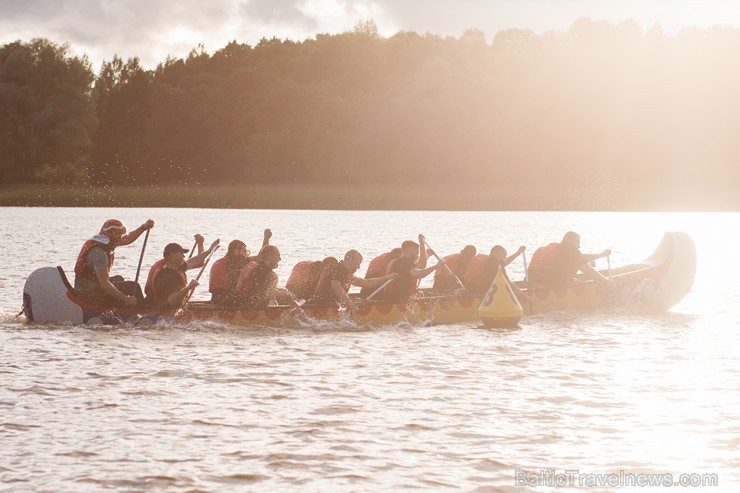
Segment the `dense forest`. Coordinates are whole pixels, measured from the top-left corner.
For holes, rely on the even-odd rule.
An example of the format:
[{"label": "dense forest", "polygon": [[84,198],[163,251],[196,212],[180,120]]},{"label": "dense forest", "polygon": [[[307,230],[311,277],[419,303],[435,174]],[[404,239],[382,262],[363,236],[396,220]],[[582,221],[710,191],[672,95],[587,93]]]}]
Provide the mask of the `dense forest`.
[{"label": "dense forest", "polygon": [[3,185],[38,182],[104,185],[179,184],[319,184],[345,187],[392,184],[459,188],[488,186],[569,192],[583,188],[621,190],[625,198],[665,190],[728,193],[740,177],[740,91],[740,30],[721,27],[667,34],[657,26],[645,31],[631,20],[618,25],[581,18],[565,32],[536,33],[515,29],[498,32],[489,44],[482,32],[471,29],[458,38],[405,32],[383,39],[372,21],[359,24],[354,31],[302,41],[264,39],[255,46],[233,42],[211,54],[197,46],[186,59],[168,58],[152,70],[144,69],[137,58],[105,60],[96,76],[86,56],[73,55],[68,47],[42,38],[0,46],[0,173]]}]

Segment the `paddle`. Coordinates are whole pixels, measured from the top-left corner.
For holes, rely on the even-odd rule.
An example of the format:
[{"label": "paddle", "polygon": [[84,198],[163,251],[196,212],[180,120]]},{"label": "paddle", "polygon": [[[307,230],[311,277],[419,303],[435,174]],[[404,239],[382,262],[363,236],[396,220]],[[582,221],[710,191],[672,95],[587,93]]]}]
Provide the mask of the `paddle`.
[{"label": "paddle", "polygon": [[[208,255],[204,261],[203,265],[200,270],[194,281],[197,283],[202,275],[211,258],[215,252],[221,245],[216,245],[211,251]],[[190,298],[194,293],[195,288],[193,287],[183,301],[183,305],[187,304]]]},{"label": "paddle", "polygon": [[190,251],[188,258],[188,259],[192,258],[193,255],[197,245],[197,240],[196,240],[193,246]]},{"label": "paddle", "polygon": [[612,275],[610,258],[610,254],[605,258],[607,258],[608,274],[609,279],[612,279]]},{"label": "paddle", "polygon": [[393,281],[395,279],[389,279],[367,297],[365,298],[364,302],[370,301],[373,297],[379,293]]},{"label": "paddle", "polygon": [[528,282],[528,274],[526,257],[526,253],[524,252],[522,252],[523,265],[524,269],[524,281],[527,282]]},{"label": "paddle", "polygon": [[146,231],[145,237],[142,248],[138,264],[135,278],[134,283],[138,285],[139,274],[140,276],[141,267],[146,247],[148,239],[150,233],[150,229],[149,227]]},{"label": "paddle", "polygon": [[442,261],[444,266],[449,273],[453,276],[460,287],[464,287],[463,282],[459,278],[449,267],[436,253],[433,249],[428,243],[425,237],[424,239],[425,246],[433,256],[437,258],[437,260]]},{"label": "paddle", "polygon": [[295,300],[295,298],[292,302],[294,306],[289,312],[289,315],[294,315],[297,311],[302,311],[301,307],[306,303],[306,299]]}]

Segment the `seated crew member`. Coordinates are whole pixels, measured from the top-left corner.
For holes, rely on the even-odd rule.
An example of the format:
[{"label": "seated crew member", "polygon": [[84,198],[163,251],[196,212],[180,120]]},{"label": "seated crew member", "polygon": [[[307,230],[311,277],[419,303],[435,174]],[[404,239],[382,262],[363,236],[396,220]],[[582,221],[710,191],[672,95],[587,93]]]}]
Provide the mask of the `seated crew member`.
[{"label": "seated crew member", "polygon": [[354,285],[371,289],[376,289],[389,280],[398,278],[397,274],[393,273],[380,277],[368,279],[355,277],[354,273],[360,268],[363,257],[357,250],[352,249],[346,252],[344,258],[334,266],[324,269],[315,291],[315,297],[310,301],[322,304],[337,302],[347,307],[350,312],[356,311],[357,307],[348,294],[351,285]]},{"label": "seated crew member", "polygon": [[266,245],[258,255],[256,261],[251,262],[243,268],[238,281],[236,290],[238,305],[253,309],[261,309],[277,303],[288,303],[296,299],[287,289],[277,288],[278,280],[277,274],[273,270],[278,267],[281,258],[279,250],[275,245]]},{"label": "seated crew member", "polygon": [[[385,275],[390,262],[400,257],[402,252],[400,248],[395,248],[390,251],[382,254],[370,261],[367,271],[364,277],[365,279],[369,279],[381,277]],[[369,288],[362,288],[360,294],[363,298],[369,296],[373,291]]]},{"label": "seated crew member", "polygon": [[500,245],[496,245],[490,250],[490,255],[480,254],[476,255],[470,262],[462,279],[465,286],[466,293],[476,296],[483,296],[487,292],[496,276],[499,265],[502,267],[503,272],[510,284],[512,284],[507,275],[505,269],[515,258],[522,254],[525,250],[525,246],[520,246],[516,252],[510,256],[506,256],[506,249]]},{"label": "seated crew member", "polygon": [[[241,271],[247,264],[253,260],[245,243],[240,240],[234,240],[229,243],[227,252],[225,256],[215,262],[211,268],[209,280],[209,291],[212,295],[211,301],[223,305],[230,305],[236,303],[236,287]],[[272,235],[271,229],[264,229],[262,248],[269,245],[269,241]]]},{"label": "seated crew member", "polygon": [[150,219],[127,235],[126,227],[120,220],[110,219],[104,223],[99,233],[85,242],[78,256],[75,268],[75,279],[74,288],[76,293],[82,300],[92,303],[112,306],[135,305],[144,300],[140,287],[132,281],[125,281],[119,276],[110,277],[110,270],[113,264],[115,248],[133,243],[145,231],[153,227],[155,223]]},{"label": "seated crew member", "polygon": [[435,271],[433,289],[438,292],[443,293],[447,293],[452,292],[463,287],[457,279],[462,281],[470,262],[477,252],[475,246],[471,245],[466,245],[460,252],[446,256],[443,259],[448,268],[440,268]]},{"label": "seated crew member", "polygon": [[396,273],[399,277],[378,294],[378,298],[386,300],[406,300],[417,293],[419,281],[430,273],[443,266],[443,261],[439,260],[436,265],[426,267],[427,257],[427,251],[424,236],[419,234],[419,244],[410,240],[404,241],[401,247],[402,251],[402,256],[392,261],[389,265],[387,271],[388,274]]},{"label": "seated crew member", "polygon": [[[155,262],[149,270],[144,290],[144,293],[148,301],[153,301],[153,281],[156,274],[166,263],[166,259],[162,258]],[[203,245],[204,239],[202,235],[196,233],[195,238],[195,244],[199,255],[203,253]]]},{"label": "seated crew member", "polygon": [[510,280],[506,268],[514,259],[525,251],[525,247],[521,245],[513,255],[507,257],[507,251],[502,245],[495,245],[491,250],[488,256],[482,255],[474,257],[469,266],[463,281],[466,287],[465,289],[466,293],[476,296],[484,296],[487,292],[497,275],[499,266],[501,267],[502,273],[518,300],[522,306],[531,303],[529,296],[523,292],[515,283]]},{"label": "seated crew member", "polygon": [[327,268],[332,268],[339,264],[336,258],[332,257],[327,257],[322,261],[303,261],[296,264],[293,268],[286,284],[286,289],[292,293],[296,298],[307,300],[314,296],[322,274]]},{"label": "seated crew member", "polygon": [[165,246],[163,253],[165,264],[154,276],[152,288],[154,304],[162,306],[173,307],[181,306],[191,292],[199,284],[194,280],[188,283],[186,271],[192,268],[203,266],[205,260],[208,256],[219,244],[218,238],[212,244],[209,249],[185,261],[185,254],[190,251],[176,243],[170,243]]},{"label": "seated crew member", "polygon": [[551,243],[547,246],[538,248],[533,256],[528,269],[528,280],[535,285],[550,287],[564,286],[572,282],[579,270],[585,274],[588,279],[604,282],[610,282],[610,280],[595,270],[589,263],[599,258],[610,256],[611,252],[608,248],[597,254],[584,254],[580,252],[580,235],[572,231],[567,231],[560,243]]}]

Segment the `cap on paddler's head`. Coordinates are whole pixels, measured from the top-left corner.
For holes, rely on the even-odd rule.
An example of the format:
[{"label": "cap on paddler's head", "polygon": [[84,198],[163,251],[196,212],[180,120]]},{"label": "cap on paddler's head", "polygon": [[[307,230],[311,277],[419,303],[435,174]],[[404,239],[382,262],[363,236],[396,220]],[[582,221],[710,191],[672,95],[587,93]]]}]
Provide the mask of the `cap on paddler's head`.
[{"label": "cap on paddler's head", "polygon": [[164,250],[163,255],[165,258],[170,254],[174,252],[180,252],[184,254],[185,253],[189,252],[189,250],[176,243],[169,243],[169,244],[165,246]]},{"label": "cap on paddler's head", "polygon": [[114,219],[108,219],[103,225],[99,233],[91,238],[92,240],[105,245],[109,244],[111,240],[119,238],[126,233],[127,230],[125,225],[120,220]]}]

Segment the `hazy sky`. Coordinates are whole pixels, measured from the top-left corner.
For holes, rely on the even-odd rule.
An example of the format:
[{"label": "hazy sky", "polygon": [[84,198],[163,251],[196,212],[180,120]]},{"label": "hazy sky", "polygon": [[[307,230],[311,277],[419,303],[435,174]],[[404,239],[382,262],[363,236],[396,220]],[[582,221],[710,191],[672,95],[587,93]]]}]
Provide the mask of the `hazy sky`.
[{"label": "hazy sky", "polygon": [[152,68],[169,54],[181,58],[200,42],[210,54],[232,40],[254,44],[263,36],[302,40],[318,33],[336,33],[352,29],[359,20],[375,20],[382,36],[390,36],[402,29],[459,37],[466,29],[476,28],[486,33],[489,41],[497,31],[513,27],[531,29],[537,32],[567,29],[576,18],[585,17],[618,23],[631,17],[645,28],[659,22],[667,32],[674,32],[685,26],[707,27],[716,24],[740,26],[740,1],[735,0],[77,0],[0,0],[0,43],[44,37],[59,43],[68,42],[76,55],[88,54],[96,72],[102,61],[117,54],[123,57],[139,56],[146,67]]}]

